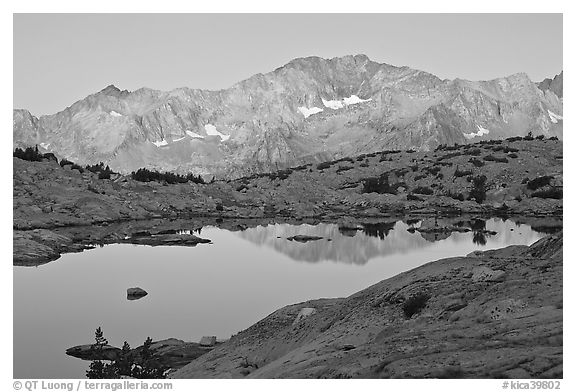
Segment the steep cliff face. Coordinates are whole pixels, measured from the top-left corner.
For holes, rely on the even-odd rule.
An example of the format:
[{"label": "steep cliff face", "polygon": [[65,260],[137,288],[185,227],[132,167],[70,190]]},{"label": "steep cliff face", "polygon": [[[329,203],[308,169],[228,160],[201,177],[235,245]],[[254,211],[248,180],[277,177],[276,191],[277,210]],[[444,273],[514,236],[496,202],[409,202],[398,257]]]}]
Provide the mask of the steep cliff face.
[{"label": "steep cliff face", "polygon": [[545,92],[549,90],[553,93],[560,98],[563,98],[563,70],[560,74],[556,75],[553,79],[547,78],[538,84],[538,86],[541,90]]},{"label": "steep cliff face", "polygon": [[362,54],[330,59],[312,57],[296,59],[268,74],[258,74],[225,90],[211,91],[181,88],[166,92],[144,88],[131,92],[110,86],[53,115],[36,118],[26,111],[14,110],[14,147],[37,144],[61,156],[83,164],[103,161],[118,171],[127,172],[144,166],[163,170],[186,171],[232,177],[254,172],[268,171],[288,166],[391,148],[429,150],[439,145],[533,133],[562,137],[562,101],[553,91],[539,89],[524,73],[484,82],[442,80],[426,72],[374,62]]}]

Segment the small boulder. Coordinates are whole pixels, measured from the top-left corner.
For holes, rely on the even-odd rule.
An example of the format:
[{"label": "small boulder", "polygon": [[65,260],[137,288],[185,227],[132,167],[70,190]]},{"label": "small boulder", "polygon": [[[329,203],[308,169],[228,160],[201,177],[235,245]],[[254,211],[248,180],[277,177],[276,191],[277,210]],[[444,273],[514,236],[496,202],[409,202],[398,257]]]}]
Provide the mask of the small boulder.
[{"label": "small boulder", "polygon": [[148,293],[144,290],[138,287],[134,287],[136,288],[131,288],[127,289],[127,299],[130,300],[136,300],[141,298],[147,295]]}]

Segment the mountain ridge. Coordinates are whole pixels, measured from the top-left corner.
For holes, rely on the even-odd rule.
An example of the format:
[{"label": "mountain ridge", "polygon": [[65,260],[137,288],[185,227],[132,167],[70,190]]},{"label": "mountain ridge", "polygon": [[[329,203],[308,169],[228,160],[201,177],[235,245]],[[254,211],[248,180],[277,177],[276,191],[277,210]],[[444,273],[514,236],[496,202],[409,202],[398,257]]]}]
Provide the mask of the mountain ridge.
[{"label": "mountain ridge", "polygon": [[256,74],[223,90],[203,90],[184,87],[163,91],[143,87],[132,92],[110,85],[55,114],[36,117],[26,110],[15,110],[13,128],[14,148],[37,144],[47,151],[81,163],[105,162],[118,171],[127,172],[140,167],[232,177],[389,148],[429,150],[440,144],[464,143],[485,138],[500,138],[530,133],[562,137],[562,101],[552,90],[543,90],[525,74],[520,73],[489,81],[444,80],[424,71],[374,62],[365,55],[350,55],[328,59],[313,56],[295,59],[265,74]]}]

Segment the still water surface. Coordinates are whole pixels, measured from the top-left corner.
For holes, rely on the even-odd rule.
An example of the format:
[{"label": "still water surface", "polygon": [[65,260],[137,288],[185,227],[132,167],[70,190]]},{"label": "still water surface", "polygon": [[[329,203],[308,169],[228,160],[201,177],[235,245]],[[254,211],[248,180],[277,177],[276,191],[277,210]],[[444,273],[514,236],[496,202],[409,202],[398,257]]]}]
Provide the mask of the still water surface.
[{"label": "still water surface", "polygon": [[[66,356],[65,350],[71,346],[92,343],[95,329],[100,325],[111,344],[120,347],[125,339],[135,348],[149,336],[155,341],[171,337],[197,342],[203,335],[216,335],[220,339],[226,339],[283,306],[311,299],[347,296],[382,280],[430,261],[515,244],[528,245],[545,236],[526,226],[496,219],[486,221],[486,229],[496,231],[496,235],[486,237],[486,242],[473,241],[474,233],[454,233],[447,238],[436,241],[408,231],[405,223],[397,222],[388,230],[368,230],[355,233],[341,233],[335,224],[303,225],[298,226],[283,224],[255,227],[237,233],[212,227],[202,229],[200,236],[212,240],[213,244],[202,244],[195,247],[154,247],[125,244],[110,245],[76,254],[66,254],[56,261],[36,267],[14,267],[14,378],[83,378],[89,362]],[[126,300],[126,288],[137,286],[149,292],[148,296],[136,301]],[[286,237],[302,234],[322,236],[322,240],[305,243],[287,241]]]}]

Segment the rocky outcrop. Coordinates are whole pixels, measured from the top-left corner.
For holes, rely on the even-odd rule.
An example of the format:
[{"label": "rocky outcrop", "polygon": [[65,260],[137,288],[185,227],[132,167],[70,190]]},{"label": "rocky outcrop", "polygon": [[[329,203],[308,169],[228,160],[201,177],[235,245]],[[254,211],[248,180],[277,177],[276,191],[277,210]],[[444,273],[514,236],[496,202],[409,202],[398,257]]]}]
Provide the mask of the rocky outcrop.
[{"label": "rocky outcrop", "polygon": [[24,232],[20,231],[13,232],[13,265],[24,266],[35,266],[49,262],[58,259],[62,253],[67,253],[78,252],[93,247],[88,244],[84,245],[76,243],[70,238],[62,235],[57,234],[52,231],[43,229],[37,229]]},{"label": "rocky outcrop", "polygon": [[[563,378],[563,364],[562,233],[541,240],[531,246],[516,246],[432,262],[376,284],[347,298],[311,301],[283,308],[236,335],[226,343],[170,375],[175,378],[380,378]],[[295,323],[303,309],[317,310]],[[410,313],[407,304],[410,299]]]},{"label": "rocky outcrop", "polygon": [[93,344],[87,344],[72,347],[66,350],[66,354],[73,357],[85,360],[105,360],[112,361],[118,359],[122,349],[112,346],[108,345],[104,345],[100,347]]},{"label": "rocky outcrop", "polygon": [[[206,347],[194,342],[187,342],[173,338],[152,342],[149,348],[151,354],[156,363],[161,366],[174,370],[179,368],[189,363],[200,356],[210,351],[214,347]],[[85,360],[102,360],[113,361],[119,358],[122,349],[108,345],[103,346],[101,350],[97,350],[95,345],[91,344],[86,344],[72,347],[66,350],[66,354],[73,357]],[[128,357],[137,360],[142,353],[143,345],[132,349],[127,353]]]},{"label": "rocky outcrop", "polygon": [[548,93],[558,82],[540,83],[540,89],[523,73],[488,81],[443,80],[426,72],[374,62],[363,54],[329,59],[314,57],[296,59],[269,73],[256,75],[225,90],[210,91],[181,88],[165,92],[144,88],[131,92],[110,86],[75,103],[58,113],[37,118],[25,110],[14,110],[13,134],[14,147],[38,144],[42,149],[81,164],[104,162],[115,170],[126,172],[145,167],[231,178],[252,173],[267,172],[296,165],[387,149],[431,150],[440,144],[451,144],[532,133],[562,137],[562,103],[557,94]]},{"label": "rocky outcrop", "polygon": [[538,83],[538,87],[545,92],[548,90],[552,92],[560,98],[563,98],[563,70],[560,74],[556,75],[553,79],[547,78],[542,81],[543,82]]}]

